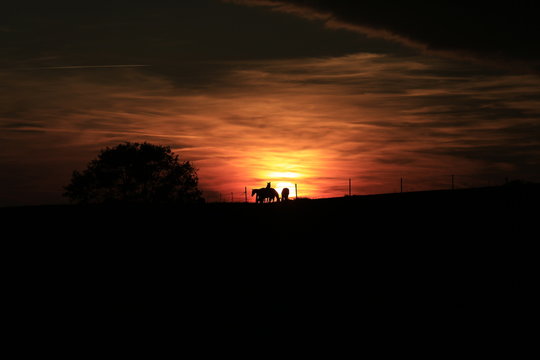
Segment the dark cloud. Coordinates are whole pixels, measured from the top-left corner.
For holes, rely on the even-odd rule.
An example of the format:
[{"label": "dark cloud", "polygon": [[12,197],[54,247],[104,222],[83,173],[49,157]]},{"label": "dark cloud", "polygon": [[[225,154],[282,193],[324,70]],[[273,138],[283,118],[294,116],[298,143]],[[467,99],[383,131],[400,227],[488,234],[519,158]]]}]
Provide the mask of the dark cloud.
[{"label": "dark cloud", "polygon": [[227,0],[235,3],[268,6],[280,11],[292,13],[309,18],[322,20],[332,27],[348,28],[368,35],[387,38],[411,46],[438,53],[463,57],[470,57],[500,64],[506,63],[527,65],[529,69],[540,70],[540,23],[538,19],[538,11],[540,7],[536,1],[495,2],[491,1],[420,1],[376,0],[358,1],[336,0]]},{"label": "dark cloud", "polygon": [[152,65],[152,70],[171,76],[185,77],[196,72],[202,76],[211,68],[200,62],[254,59],[276,59],[294,56],[330,56],[361,50],[361,45],[352,34],[328,32],[317,24],[299,22],[297,18],[278,16],[264,10],[257,11],[224,3],[218,0],[146,1],[104,1],[80,2],[52,0],[48,1],[22,1],[4,5],[0,14],[0,24],[11,31],[0,31],[1,54],[0,67],[38,67],[97,66],[121,64],[139,64]]}]

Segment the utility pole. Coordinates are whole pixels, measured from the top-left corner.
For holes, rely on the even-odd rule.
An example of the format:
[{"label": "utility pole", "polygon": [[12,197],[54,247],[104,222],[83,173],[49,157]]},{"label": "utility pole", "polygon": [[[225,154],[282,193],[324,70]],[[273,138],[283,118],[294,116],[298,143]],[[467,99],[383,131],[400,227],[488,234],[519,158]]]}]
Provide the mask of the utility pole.
[{"label": "utility pole", "polygon": [[403,177],[401,177],[400,182],[400,193],[403,193]]},{"label": "utility pole", "polygon": [[298,188],[296,182],[295,184],[295,194],[297,200],[298,198]]},{"label": "utility pole", "polygon": [[351,178],[349,178],[349,196],[351,196],[351,191],[352,193],[351,188]]},{"label": "utility pole", "polygon": [[247,195],[247,187],[245,187],[244,196],[245,194],[245,202],[247,203],[248,202]]}]

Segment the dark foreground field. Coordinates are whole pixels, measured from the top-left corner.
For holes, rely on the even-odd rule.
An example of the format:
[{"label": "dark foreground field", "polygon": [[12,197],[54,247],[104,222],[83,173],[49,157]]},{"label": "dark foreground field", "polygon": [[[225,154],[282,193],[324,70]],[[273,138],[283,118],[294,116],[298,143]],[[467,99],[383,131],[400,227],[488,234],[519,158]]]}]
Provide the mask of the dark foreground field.
[{"label": "dark foreground field", "polygon": [[176,355],[219,353],[224,356],[248,354],[251,358],[305,356],[308,352],[339,359],[352,350],[354,355],[385,357],[390,353],[411,356],[478,356],[494,354],[518,356],[535,345],[538,320],[538,204],[540,193],[538,185],[511,184],[505,187],[296,201],[277,204],[210,204],[188,207],[113,206],[107,207],[50,206],[0,209],[4,230],[2,241],[4,264],[4,322],[9,329],[6,341],[16,347],[21,356],[29,352],[65,356],[124,356],[129,353],[158,359],[166,350]]}]

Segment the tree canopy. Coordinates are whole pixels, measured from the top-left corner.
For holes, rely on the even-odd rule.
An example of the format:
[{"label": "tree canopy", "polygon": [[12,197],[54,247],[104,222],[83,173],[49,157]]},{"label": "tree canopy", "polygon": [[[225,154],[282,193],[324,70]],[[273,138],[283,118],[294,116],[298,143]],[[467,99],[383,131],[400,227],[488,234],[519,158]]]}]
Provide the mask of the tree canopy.
[{"label": "tree canopy", "polygon": [[74,171],[69,185],[65,187],[65,196],[75,203],[99,203],[122,202],[147,203],[190,203],[202,201],[201,192],[198,188],[198,179],[196,170],[189,161],[179,162],[179,156],[173,153],[169,146],[154,145],[147,143],[133,143],[127,142],[111,148],[107,147],[99,153],[98,157],[90,162],[84,172]]}]

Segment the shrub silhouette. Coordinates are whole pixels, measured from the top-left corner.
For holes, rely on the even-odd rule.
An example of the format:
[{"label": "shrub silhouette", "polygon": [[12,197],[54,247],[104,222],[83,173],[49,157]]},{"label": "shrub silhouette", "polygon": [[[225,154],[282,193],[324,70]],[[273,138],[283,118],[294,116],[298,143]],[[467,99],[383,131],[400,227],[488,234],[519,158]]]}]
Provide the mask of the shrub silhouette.
[{"label": "shrub silhouette", "polygon": [[128,142],[114,147],[102,150],[96,159],[91,161],[83,172],[74,171],[69,185],[65,187],[65,196],[75,203],[107,203],[114,202],[157,203],[189,203],[202,201],[201,193],[198,189],[198,178],[195,170],[190,162],[179,162],[179,157],[172,152],[170,147],[150,144],[145,142],[141,144]]}]

